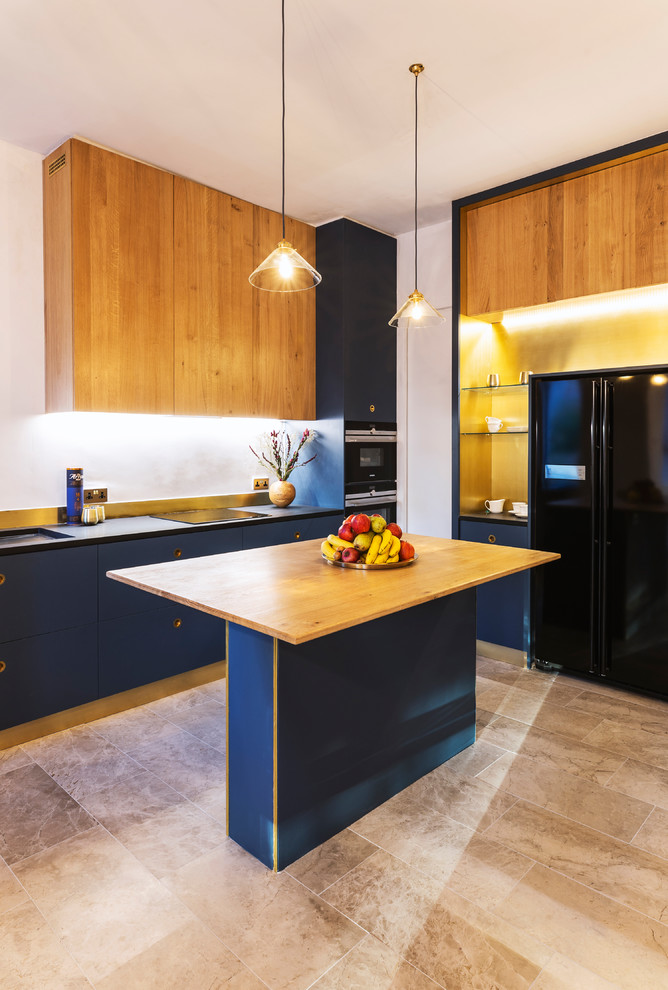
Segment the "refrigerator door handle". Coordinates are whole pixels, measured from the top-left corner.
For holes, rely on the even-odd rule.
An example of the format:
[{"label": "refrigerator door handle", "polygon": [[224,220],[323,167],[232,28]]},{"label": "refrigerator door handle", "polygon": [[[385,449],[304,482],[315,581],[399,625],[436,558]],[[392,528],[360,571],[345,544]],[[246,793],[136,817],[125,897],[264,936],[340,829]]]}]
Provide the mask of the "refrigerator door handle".
[{"label": "refrigerator door handle", "polygon": [[610,532],[609,524],[610,502],[610,481],[612,465],[612,451],[613,399],[614,387],[612,381],[604,380],[602,390],[600,481],[600,511],[601,515],[600,528],[600,641],[601,647],[600,674],[610,674],[610,634],[608,628],[608,594],[609,584],[608,577],[609,555],[608,551]]},{"label": "refrigerator door handle", "polygon": [[595,379],[592,383],[592,395],[590,429],[590,482],[592,495],[591,502],[591,528],[590,595],[590,674],[600,673],[598,617],[599,584],[598,577],[600,570],[600,540],[599,536],[600,516],[598,500],[595,496],[599,481],[601,439],[599,430],[600,418],[601,389],[600,382]]}]

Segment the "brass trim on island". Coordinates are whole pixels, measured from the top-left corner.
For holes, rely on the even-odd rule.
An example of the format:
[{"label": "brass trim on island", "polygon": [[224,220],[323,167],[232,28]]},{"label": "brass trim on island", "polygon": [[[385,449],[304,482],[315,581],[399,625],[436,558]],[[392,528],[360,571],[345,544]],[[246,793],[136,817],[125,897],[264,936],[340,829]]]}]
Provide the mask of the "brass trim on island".
[{"label": "brass trim on island", "polygon": [[476,653],[480,656],[506,662],[512,665],[520,667],[526,667],[527,663],[527,652],[497,644],[487,642],[480,640],[476,640]]},{"label": "brass trim on island", "polygon": [[161,698],[226,677],[227,662],[223,660],[187,672],[100,699],[35,720],[5,729],[0,731],[0,750],[9,748],[75,726],[95,721],[101,718],[150,703]]}]

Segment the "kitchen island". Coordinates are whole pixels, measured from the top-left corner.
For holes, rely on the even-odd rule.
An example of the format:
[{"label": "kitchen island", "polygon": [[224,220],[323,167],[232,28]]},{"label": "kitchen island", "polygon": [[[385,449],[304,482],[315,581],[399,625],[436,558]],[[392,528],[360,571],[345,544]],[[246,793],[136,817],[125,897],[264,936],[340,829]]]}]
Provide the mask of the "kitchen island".
[{"label": "kitchen island", "polygon": [[419,557],[412,565],[396,569],[350,570],[322,561],[319,540],[111,571],[108,577],[227,620],[228,645],[227,776],[229,835],[269,867],[278,871],[475,741],[475,586],[557,559],[558,554],[418,536],[410,537]]}]

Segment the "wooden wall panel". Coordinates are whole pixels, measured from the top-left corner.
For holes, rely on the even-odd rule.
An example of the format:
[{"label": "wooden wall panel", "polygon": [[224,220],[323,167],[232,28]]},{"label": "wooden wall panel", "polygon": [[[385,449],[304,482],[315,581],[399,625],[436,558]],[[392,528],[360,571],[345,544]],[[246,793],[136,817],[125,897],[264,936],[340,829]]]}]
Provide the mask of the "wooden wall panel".
[{"label": "wooden wall panel", "polygon": [[[253,325],[253,415],[294,419],[315,419],[315,294],[317,288],[284,294],[254,289]],[[255,251],[254,266],[260,263],[276,245],[282,236],[281,214],[254,206],[254,239]],[[286,217],[286,237],[306,260],[315,265],[315,228]]]},{"label": "wooden wall panel", "polygon": [[253,205],[191,181],[175,176],[174,195],[174,228],[175,271],[174,292],[175,353],[175,413],[182,414],[248,416],[253,414],[252,378],[253,368],[253,311],[255,291],[247,280],[254,267],[253,231]]},{"label": "wooden wall panel", "polygon": [[84,410],[159,413],[173,413],[173,175],[80,141],[72,141],[73,193],[73,278],[74,296],[75,408]]}]

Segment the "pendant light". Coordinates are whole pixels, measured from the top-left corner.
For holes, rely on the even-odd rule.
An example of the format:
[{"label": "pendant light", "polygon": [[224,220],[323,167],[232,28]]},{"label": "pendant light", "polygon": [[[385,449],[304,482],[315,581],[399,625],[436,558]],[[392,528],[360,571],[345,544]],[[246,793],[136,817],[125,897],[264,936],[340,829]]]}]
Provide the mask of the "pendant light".
[{"label": "pendant light", "polygon": [[436,326],[445,322],[444,317],[434,308],[417,288],[418,284],[418,77],[425,67],[421,64],[417,63],[410,66],[409,71],[415,75],[415,105],[414,202],[414,290],[389,322],[390,326],[400,329],[418,329]]},{"label": "pendant light", "polygon": [[254,271],[248,278],[253,287],[270,291],[284,292],[297,291],[312,288],[321,282],[321,276],[295,249],[285,237],[285,0],[281,0],[282,39],[281,50],[282,108],[282,237],[276,247]]}]

